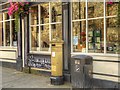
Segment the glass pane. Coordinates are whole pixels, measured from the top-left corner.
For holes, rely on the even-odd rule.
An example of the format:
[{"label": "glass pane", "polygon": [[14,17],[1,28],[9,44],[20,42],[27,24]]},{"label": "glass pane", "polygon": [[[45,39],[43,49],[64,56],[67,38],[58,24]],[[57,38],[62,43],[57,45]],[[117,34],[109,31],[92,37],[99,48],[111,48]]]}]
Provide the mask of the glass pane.
[{"label": "glass pane", "polygon": [[8,21],[9,22],[5,22],[5,36],[6,42],[6,46],[10,46],[10,22]]},{"label": "glass pane", "polygon": [[41,10],[41,24],[49,23],[49,3],[45,3],[47,4],[41,4],[41,8],[40,6]]},{"label": "glass pane", "polygon": [[73,25],[73,51],[75,52],[79,52],[77,51],[82,52],[87,52],[85,51],[86,45],[86,21],[83,21],[79,22],[74,22]]},{"label": "glass pane", "polygon": [[118,8],[118,3],[116,2],[114,2],[111,4],[106,3],[106,16],[108,16],[117,15],[118,10],[117,12]]},{"label": "glass pane", "polygon": [[3,15],[4,14],[0,13],[0,21],[3,21]]},{"label": "glass pane", "polygon": [[117,42],[120,42],[118,38],[118,33],[120,33],[120,27],[116,27],[117,22],[116,24],[117,20],[117,18],[109,18],[105,21],[108,21],[106,22],[107,26],[107,53],[116,53],[120,52],[119,47],[118,49],[119,43]]},{"label": "glass pane", "polygon": [[103,17],[104,11],[104,6],[103,2],[88,2],[88,18],[102,17]]},{"label": "glass pane", "polygon": [[73,2],[72,5],[72,14],[73,20],[78,19],[85,19],[85,5],[86,7],[85,2]]},{"label": "glass pane", "polygon": [[45,26],[41,26],[41,40],[40,38],[41,42],[41,51],[48,51],[49,49],[49,25],[43,25]]},{"label": "glass pane", "polygon": [[3,34],[3,23],[0,23],[0,46],[3,46],[3,37],[4,39]]},{"label": "glass pane", "polygon": [[15,15],[14,14],[10,16],[12,17],[10,18],[15,19]]},{"label": "glass pane", "polygon": [[97,19],[95,20],[89,20],[88,23],[88,52],[93,53],[103,53],[104,51],[104,24],[103,19]]},{"label": "glass pane", "polygon": [[39,21],[38,16],[38,6],[35,6],[31,8],[31,25],[35,25],[39,23],[38,19]]},{"label": "glass pane", "polygon": [[17,46],[17,32],[15,30],[15,21],[12,21],[12,44],[13,46]]},{"label": "glass pane", "polygon": [[6,5],[4,1],[3,2],[2,9],[7,9],[10,5],[10,3],[6,3]]},{"label": "glass pane", "polygon": [[39,27],[35,26],[37,27],[31,27],[31,50],[34,51],[39,51],[39,47],[38,49],[39,45]]},{"label": "glass pane", "polygon": [[51,15],[52,19],[51,17],[52,21],[53,22],[61,22],[62,20],[62,4],[59,2],[52,2],[51,5]]},{"label": "glass pane", "polygon": [[9,13],[4,13],[5,18],[4,16],[5,20],[8,20],[10,18],[8,14]]},{"label": "glass pane", "polygon": [[53,24],[51,25],[52,31],[52,39],[57,37],[61,39],[62,41],[62,24]]}]

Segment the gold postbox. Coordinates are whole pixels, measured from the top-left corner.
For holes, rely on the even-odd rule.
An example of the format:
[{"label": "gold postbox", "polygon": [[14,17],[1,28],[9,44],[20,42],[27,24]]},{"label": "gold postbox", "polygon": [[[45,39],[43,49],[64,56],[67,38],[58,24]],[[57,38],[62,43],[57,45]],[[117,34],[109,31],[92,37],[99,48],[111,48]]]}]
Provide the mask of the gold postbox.
[{"label": "gold postbox", "polygon": [[51,75],[56,77],[61,76],[63,76],[62,69],[63,71],[63,59],[62,50],[63,40],[56,38],[57,39],[53,39],[51,42]]}]

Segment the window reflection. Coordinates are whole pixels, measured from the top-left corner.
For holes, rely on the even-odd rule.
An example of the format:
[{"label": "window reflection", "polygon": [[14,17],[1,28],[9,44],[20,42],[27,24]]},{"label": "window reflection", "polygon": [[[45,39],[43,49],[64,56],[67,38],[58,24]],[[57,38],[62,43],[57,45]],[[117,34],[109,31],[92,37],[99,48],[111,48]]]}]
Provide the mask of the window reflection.
[{"label": "window reflection", "polygon": [[120,33],[120,27],[116,27],[117,22],[117,18],[109,18],[105,21],[107,21],[106,25],[107,23],[107,44],[106,42],[107,46],[107,53],[118,53],[119,51],[119,47],[118,49],[119,43],[117,42],[120,42],[119,40],[118,33]]},{"label": "window reflection", "polygon": [[6,21],[7,20],[10,18],[8,14],[9,13],[4,13],[4,17]]},{"label": "window reflection", "polygon": [[82,21],[78,22],[74,22],[73,25],[73,51],[79,52],[77,51],[82,52],[87,52],[85,51],[86,45],[86,22],[85,21]]},{"label": "window reflection", "polygon": [[31,27],[31,50],[35,51],[39,50],[38,46],[39,48],[39,43],[38,45],[39,41],[38,39],[40,38],[38,38],[39,34],[39,29],[36,25],[35,27]]},{"label": "window reflection", "polygon": [[52,24],[51,27],[52,31],[51,29],[52,33],[51,31],[52,35],[52,39],[56,38],[57,37],[61,39],[62,41],[62,24]]},{"label": "window reflection", "polygon": [[0,13],[0,21],[4,20],[3,19],[3,15],[4,14]]},{"label": "window reflection", "polygon": [[73,14],[72,13],[73,20],[80,19],[85,19],[85,2],[73,2],[72,5],[72,12]]},{"label": "window reflection", "polygon": [[1,21],[0,26],[0,46],[4,45],[3,44],[3,23]]},{"label": "window reflection", "polygon": [[42,28],[41,32],[41,39],[40,37],[41,41],[41,50],[44,51],[48,51],[49,49],[49,25],[45,25],[40,27]]},{"label": "window reflection", "polygon": [[5,38],[6,42],[6,46],[10,46],[10,22],[8,21],[6,22],[5,23],[5,37],[6,39]]},{"label": "window reflection", "polygon": [[17,46],[17,31],[15,29],[15,21],[13,19],[12,24],[12,44],[13,46]]},{"label": "window reflection", "polygon": [[113,4],[107,4],[106,2],[106,16],[108,16],[117,15],[118,3],[116,2],[111,3]]},{"label": "window reflection", "polygon": [[10,17],[7,13],[0,13],[0,46],[12,46],[10,45],[15,46],[17,46],[17,32],[15,30],[15,24],[14,15],[11,16],[11,20]]},{"label": "window reflection", "polygon": [[97,19],[95,20],[89,20],[88,23],[88,52],[93,53],[93,52],[98,53],[103,53],[104,51],[104,26],[103,19]]},{"label": "window reflection", "polygon": [[88,2],[88,18],[101,17],[103,17],[104,11],[104,6],[103,2]]},{"label": "window reflection", "polygon": [[31,24],[34,25],[38,24],[39,23],[38,20],[39,20],[38,17],[38,6],[35,6],[31,8]]},{"label": "window reflection", "polygon": [[55,3],[51,2],[51,16],[52,22],[61,22],[62,20],[62,6],[60,2],[53,2]]},{"label": "window reflection", "polygon": [[40,6],[41,10],[41,24],[49,23],[49,4],[47,3],[45,4],[41,4],[41,8]]}]

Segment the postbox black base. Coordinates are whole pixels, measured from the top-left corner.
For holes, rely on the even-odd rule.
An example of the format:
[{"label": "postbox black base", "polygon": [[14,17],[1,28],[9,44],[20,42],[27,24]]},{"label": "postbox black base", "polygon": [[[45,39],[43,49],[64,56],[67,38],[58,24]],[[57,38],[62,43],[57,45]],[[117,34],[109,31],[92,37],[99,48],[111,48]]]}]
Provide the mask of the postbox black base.
[{"label": "postbox black base", "polygon": [[52,86],[53,85],[63,85],[64,84],[63,77],[64,76],[57,76],[59,77],[51,76],[50,78]]}]

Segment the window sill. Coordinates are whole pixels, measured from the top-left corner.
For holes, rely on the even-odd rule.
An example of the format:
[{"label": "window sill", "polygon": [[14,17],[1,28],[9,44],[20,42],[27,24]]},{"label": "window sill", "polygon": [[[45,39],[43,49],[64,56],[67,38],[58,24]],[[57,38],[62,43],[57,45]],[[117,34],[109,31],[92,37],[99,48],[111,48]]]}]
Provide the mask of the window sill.
[{"label": "window sill", "polygon": [[78,55],[88,55],[92,56],[94,60],[102,60],[115,61],[119,61],[119,54],[106,54],[102,53],[104,54],[98,53],[71,53],[71,56]]},{"label": "window sill", "polygon": [[47,51],[30,51],[30,54],[42,54],[47,55],[51,55],[51,52]]},{"label": "window sill", "polygon": [[35,68],[31,67],[31,69],[36,70],[42,71],[51,72],[51,70],[45,69]]},{"label": "window sill", "polygon": [[13,50],[17,51],[17,47],[10,46],[12,47],[8,46],[0,46],[0,50]]}]

